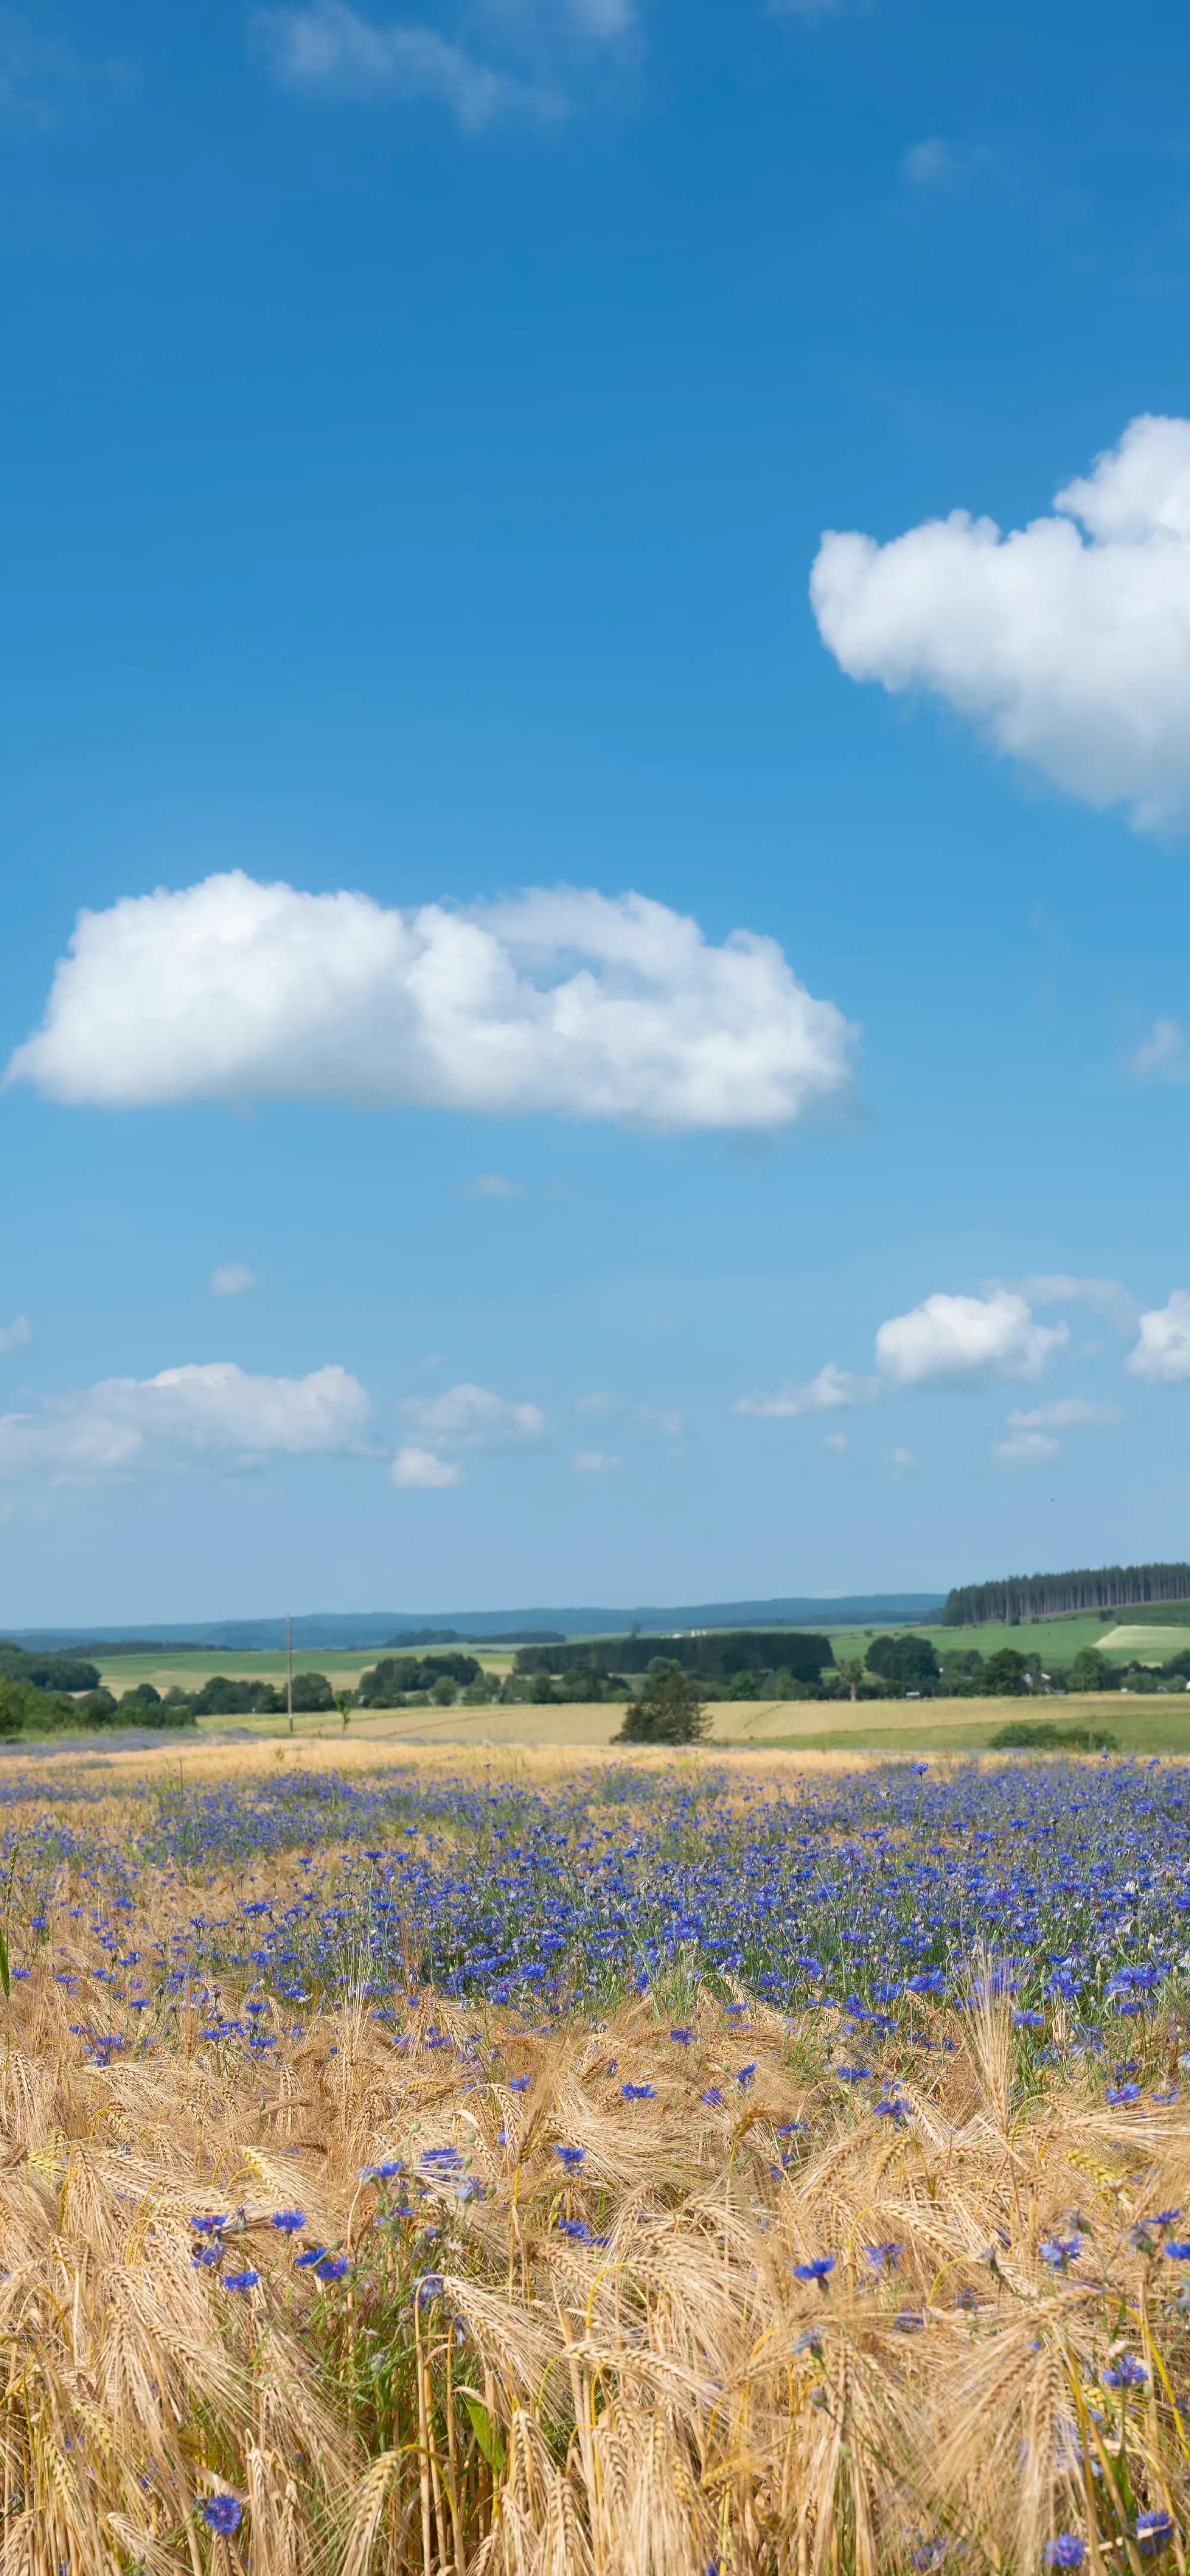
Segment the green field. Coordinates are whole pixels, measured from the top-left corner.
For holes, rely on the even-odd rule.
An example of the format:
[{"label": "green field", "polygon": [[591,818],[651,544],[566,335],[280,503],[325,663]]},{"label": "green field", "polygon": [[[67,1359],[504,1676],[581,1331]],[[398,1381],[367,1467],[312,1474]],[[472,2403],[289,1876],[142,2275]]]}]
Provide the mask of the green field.
[{"label": "green field", "polygon": [[[1190,1643],[1190,1630],[1177,1624],[1167,1606],[1163,1615],[1169,1623],[1170,1644],[1159,1626],[1148,1620],[1134,1622],[1130,1611],[1127,1630],[1117,1626],[1116,1614],[1085,1613],[1010,1626],[999,1623],[959,1628],[923,1623],[887,1633],[909,1633],[929,1638],[941,1654],[974,1647],[985,1656],[1006,1645],[1025,1653],[1040,1653],[1044,1664],[1050,1659],[1067,1666],[1083,1647],[1093,1647],[1123,1664],[1136,1657],[1157,1662]],[[882,1632],[870,1625],[829,1631],[835,1657],[860,1655],[872,1636]],[[1129,1637],[1128,1644],[1111,1644],[1113,1634]],[[1138,1637],[1141,1627],[1145,1632],[1143,1644]]]},{"label": "green field", "polygon": [[[98,1654],[102,1684],[118,1696],[138,1682],[150,1682],[159,1690],[200,1688],[212,1675],[266,1680],[275,1685],[284,1681],[287,1661],[285,1650],[234,1651],[196,1651],[185,1649],[141,1655],[125,1655],[106,1660]],[[388,1649],[301,1651],[294,1649],[293,1671],[317,1671],[346,1688],[355,1688],[363,1671],[373,1666]],[[475,1649],[484,1669],[502,1674],[511,1668],[513,1649]],[[473,1652],[467,1645],[438,1651]],[[418,1653],[434,1654],[435,1649],[412,1649]]]}]

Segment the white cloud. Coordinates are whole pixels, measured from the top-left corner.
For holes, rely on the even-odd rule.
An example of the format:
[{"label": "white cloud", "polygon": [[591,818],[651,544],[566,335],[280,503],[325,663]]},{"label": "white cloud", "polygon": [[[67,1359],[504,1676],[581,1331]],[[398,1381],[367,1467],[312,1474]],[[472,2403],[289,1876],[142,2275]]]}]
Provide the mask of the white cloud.
[{"label": "white cloud", "polygon": [[1190,1051],[1184,1031],[1175,1019],[1159,1018],[1132,1058],[1130,1069],[1135,1079],[1180,1082],[1190,1078]]},{"label": "white cloud", "polygon": [[12,1057],[5,1080],[30,1082],[59,1102],[113,1107],[264,1098],[570,1115],[681,1129],[779,1129],[846,1088],[855,1034],[836,1007],[805,992],[774,940],[739,930],[715,948],[692,920],[636,894],[616,898],[562,889],[462,913],[431,904],[403,914],[352,892],[314,896],[235,872],[80,914],[67,957],[59,963],[42,1026]]},{"label": "white cloud", "polygon": [[498,1172],[478,1176],[463,1187],[462,1195],[469,1198],[507,1200],[517,1198],[523,1194],[523,1184],[511,1180]]},{"label": "white cloud", "polygon": [[596,1451],[580,1450],[573,1454],[572,1465],[575,1472],[591,1476],[599,1476],[618,1471],[621,1462],[618,1458]]},{"label": "white cloud", "polygon": [[928,187],[949,181],[956,175],[959,166],[951,148],[942,138],[930,137],[910,147],[902,157],[901,166],[903,176],[913,187]]},{"label": "white cloud", "polygon": [[845,1451],[847,1444],[847,1437],[842,1431],[824,1435],[823,1446],[832,1452],[839,1453]]},{"label": "white cloud", "polygon": [[1066,1398],[1024,1411],[1016,1409],[1009,1414],[1009,1425],[1014,1429],[1030,1431],[1058,1431],[1096,1427],[1115,1427],[1126,1418],[1116,1405],[1096,1403],[1082,1398]]},{"label": "white cloud", "polygon": [[851,678],[878,681],[893,693],[923,687],[977,722],[999,747],[1092,806],[1126,805],[1138,829],[1190,821],[1190,420],[1145,416],[1133,420],[1118,445],[1056,496],[1055,512],[1003,537],[994,521],[957,510],[882,545],[859,533],[826,532],[813,569],[810,591],[822,638]]},{"label": "white cloud", "polygon": [[894,1474],[899,1477],[910,1473],[916,1465],[915,1454],[905,1447],[896,1447],[891,1451],[889,1462]]},{"label": "white cloud", "polygon": [[0,1476],[12,1477],[38,1473],[57,1478],[100,1475],[140,1465],[148,1467],[185,1453],[239,1459],[328,1454],[365,1449],[373,1406],[362,1385],[341,1366],[329,1365],[301,1379],[248,1374],[229,1361],[170,1368],[147,1380],[109,1379],[72,1396],[53,1399],[35,1413],[0,1417]]},{"label": "white cloud", "polygon": [[1057,1439],[1040,1431],[1021,1428],[995,1444],[993,1454],[1004,1463],[1035,1464],[1046,1463],[1058,1455],[1060,1445]]},{"label": "white cloud", "polygon": [[1036,1323],[1024,1298],[1003,1288],[982,1297],[934,1293],[908,1313],[882,1323],[876,1335],[877,1365],[890,1380],[901,1386],[992,1377],[1026,1380],[1039,1378],[1051,1354],[1070,1341],[1065,1323],[1051,1328]]},{"label": "white cloud", "polygon": [[463,1480],[462,1471],[457,1465],[443,1459],[431,1450],[416,1446],[404,1446],[397,1453],[390,1471],[392,1481],[398,1488],[434,1490],[456,1486]]},{"label": "white cloud", "polygon": [[487,1447],[508,1448],[538,1441],[546,1429],[546,1415],[533,1403],[509,1401],[475,1384],[464,1382],[433,1397],[406,1399],[399,1409],[427,1441],[438,1441],[467,1448]]},{"label": "white cloud", "polygon": [[250,1268],[241,1264],[226,1264],[216,1268],[209,1283],[210,1293],[214,1296],[222,1298],[234,1297],[250,1292],[259,1285],[257,1274]]},{"label": "white cloud", "polygon": [[1155,1384],[1178,1383],[1190,1378],[1190,1291],[1173,1290],[1164,1308],[1143,1312],[1139,1319],[1139,1339],[1125,1363],[1129,1373]]},{"label": "white cloud", "polygon": [[1019,1282],[1017,1292],[1032,1306],[1049,1307],[1068,1304],[1082,1304],[1105,1316],[1122,1332],[1133,1330],[1139,1311],[1139,1300],[1119,1282],[1110,1279],[1063,1274],[1040,1274]]},{"label": "white cloud", "polygon": [[875,1400],[881,1392],[878,1380],[843,1371],[830,1361],[807,1384],[786,1387],[770,1395],[752,1394],[737,1399],[731,1409],[736,1414],[767,1418],[787,1418],[813,1412],[853,1406]]},{"label": "white cloud", "polygon": [[262,6],[253,13],[252,27],[259,52],[282,83],[310,94],[437,104],[447,109],[464,132],[476,133],[507,116],[550,122],[564,118],[577,102],[579,77],[626,44],[636,26],[635,0],[480,0],[460,17],[459,31],[452,36],[415,19],[375,19],[342,0],[306,0],[304,5]]},{"label": "white cloud", "polygon": [[32,1328],[25,1314],[18,1314],[9,1325],[0,1327],[0,1355],[7,1355],[30,1347],[33,1340]]}]

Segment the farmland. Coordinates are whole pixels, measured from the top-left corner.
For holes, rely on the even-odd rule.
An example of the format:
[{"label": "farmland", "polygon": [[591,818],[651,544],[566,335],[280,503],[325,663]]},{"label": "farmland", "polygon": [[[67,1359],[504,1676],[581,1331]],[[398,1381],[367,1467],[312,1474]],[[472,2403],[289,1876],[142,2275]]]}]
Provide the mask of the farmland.
[{"label": "farmland", "polygon": [[40,2576],[255,2570],[258,2576],[596,2576],[794,2576],[794,2571],[1125,2569],[1167,2546],[1179,2567],[1190,2485],[1180,2392],[1188,2382],[1190,2143],[1180,2060],[1190,2051],[1190,1773],[1120,1760],[884,1763],[810,1754],[416,1753],[375,1744],[215,1747],[194,1739],[150,1754],[0,1772],[7,1907],[0,2100],[7,2394],[0,2569]]}]

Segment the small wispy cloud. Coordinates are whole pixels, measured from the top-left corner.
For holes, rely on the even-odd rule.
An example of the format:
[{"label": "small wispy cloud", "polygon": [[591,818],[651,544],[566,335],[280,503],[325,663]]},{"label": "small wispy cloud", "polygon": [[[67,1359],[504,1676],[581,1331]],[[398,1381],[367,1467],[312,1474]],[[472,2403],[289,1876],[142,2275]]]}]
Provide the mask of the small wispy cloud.
[{"label": "small wispy cloud", "polygon": [[618,1471],[621,1463],[617,1457],[593,1450],[579,1450],[572,1455],[572,1467],[575,1472],[587,1476],[601,1476]]},{"label": "small wispy cloud", "polygon": [[994,1445],[993,1455],[1004,1463],[1027,1464],[1043,1464],[1058,1456],[1060,1444],[1056,1438],[1039,1430],[1019,1428]]},{"label": "small wispy cloud", "polygon": [[835,1432],[824,1435],[823,1446],[834,1453],[841,1453],[847,1449],[847,1436],[841,1432]]},{"label": "small wispy cloud", "polygon": [[1129,1069],[1134,1079],[1145,1081],[1183,1082],[1190,1078],[1190,1048],[1181,1025],[1175,1019],[1159,1018],[1154,1023],[1149,1035],[1136,1050],[1130,1061]]},{"label": "small wispy cloud", "polygon": [[215,1268],[209,1283],[209,1293],[218,1298],[233,1298],[250,1292],[259,1285],[258,1276],[249,1266],[241,1264],[226,1264]]},{"label": "small wispy cloud", "polygon": [[1045,1464],[1059,1454],[1061,1444],[1056,1434],[1096,1427],[1115,1428],[1127,1418],[1117,1405],[1074,1397],[1057,1400],[1026,1410],[1015,1410],[1009,1414],[1007,1435],[993,1445],[993,1455],[1004,1463]]},{"label": "small wispy cloud", "polygon": [[505,117],[555,123],[572,113],[593,70],[626,48],[638,25],[636,0],[477,0],[450,34],[416,19],[372,17],[344,0],[302,0],[302,5],[266,5],[255,9],[251,23],[255,49],[280,81],[307,94],[442,105],[465,132],[477,133]]},{"label": "small wispy cloud", "polygon": [[32,1328],[25,1314],[18,1314],[8,1326],[0,1326],[0,1355],[7,1355],[29,1348],[33,1340]]},{"label": "small wispy cloud", "polygon": [[787,1386],[770,1394],[752,1393],[736,1399],[731,1408],[733,1414],[764,1418],[789,1418],[820,1411],[828,1411],[875,1401],[882,1391],[879,1380],[842,1370],[830,1361],[806,1384]]},{"label": "small wispy cloud", "polygon": [[889,1459],[890,1467],[895,1477],[903,1477],[914,1471],[917,1462],[914,1453],[906,1447],[898,1446],[891,1451]]},{"label": "small wispy cloud", "polygon": [[523,1195],[524,1185],[497,1172],[480,1175],[463,1185],[460,1195],[466,1198],[481,1200],[513,1200]]},{"label": "small wispy cloud", "polygon": [[116,90],[129,80],[129,66],[119,59],[87,56],[68,41],[47,33],[30,10],[0,5],[0,121],[28,128],[48,128],[59,124],[68,113],[89,107],[101,92]]},{"label": "small wispy cloud", "polygon": [[546,1415],[534,1403],[512,1401],[471,1382],[463,1382],[435,1397],[417,1397],[404,1400],[398,1409],[426,1442],[462,1449],[491,1448],[514,1448],[539,1441],[546,1428]]}]

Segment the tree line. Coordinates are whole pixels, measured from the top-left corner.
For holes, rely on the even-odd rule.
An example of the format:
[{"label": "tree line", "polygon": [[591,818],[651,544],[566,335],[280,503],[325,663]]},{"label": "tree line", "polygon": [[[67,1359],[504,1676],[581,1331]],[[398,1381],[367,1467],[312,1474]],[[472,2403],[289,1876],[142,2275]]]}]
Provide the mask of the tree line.
[{"label": "tree line", "polygon": [[1148,1564],[1073,1570],[1065,1573],[1010,1577],[1003,1580],[952,1588],[941,1613],[940,1624],[948,1626],[1011,1624],[1081,1612],[1108,1612],[1153,1604],[1190,1601],[1190,1563]]},{"label": "tree line", "polygon": [[717,1631],[641,1639],[638,1632],[579,1643],[521,1647],[514,1658],[514,1672],[520,1676],[585,1674],[616,1675],[641,1672],[647,1663],[660,1658],[702,1681],[729,1683],[743,1673],[764,1676],[785,1671],[796,1681],[812,1683],[835,1661],[830,1639],[823,1635],[761,1630],[752,1631]]}]

